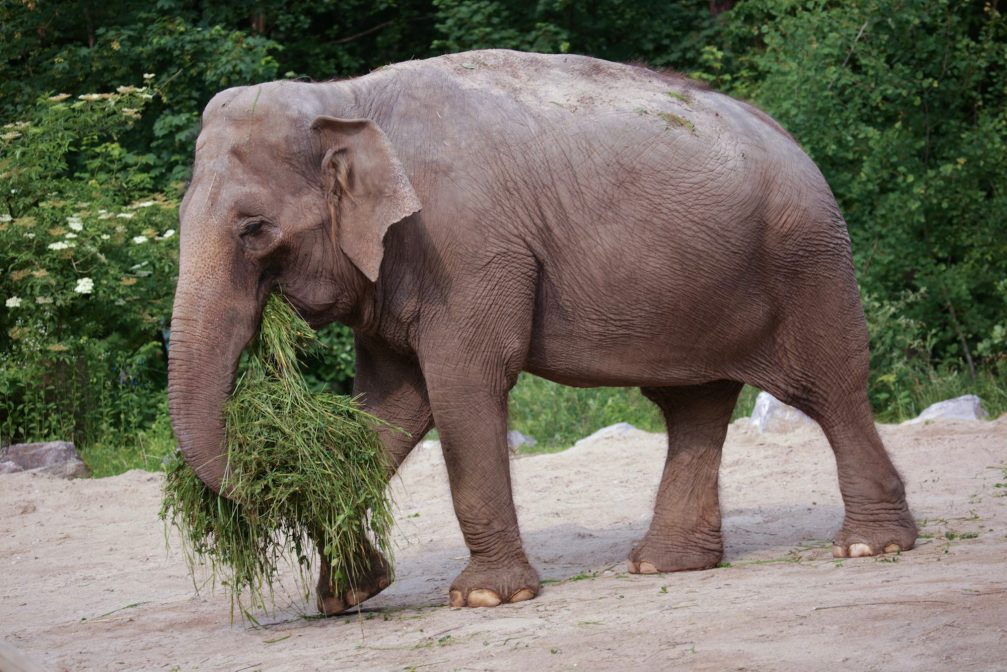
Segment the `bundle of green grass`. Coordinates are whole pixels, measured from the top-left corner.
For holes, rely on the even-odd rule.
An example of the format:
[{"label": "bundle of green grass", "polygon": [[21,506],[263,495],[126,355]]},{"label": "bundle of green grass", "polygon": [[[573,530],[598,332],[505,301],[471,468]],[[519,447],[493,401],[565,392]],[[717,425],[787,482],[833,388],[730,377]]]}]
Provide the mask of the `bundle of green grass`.
[{"label": "bundle of green grass", "polygon": [[228,468],[224,483],[230,499],[214,494],[179,456],[168,466],[160,518],[178,528],[190,571],[198,564],[209,565],[215,578],[219,577],[244,615],[249,616],[248,606],[266,610],[273,599],[273,587],[284,564],[298,568],[299,584],[307,598],[310,564],[317,548],[321,563],[327,563],[333,595],[354,588],[354,577],[366,577],[378,559],[375,548],[390,557],[389,541],[392,518],[386,488],[391,470],[374,428],[379,421],[362,411],[352,398],[310,391],[297,366],[299,355],[318,344],[312,331],[286,302],[274,295],[265,307],[259,336],[251,348],[233,394],[225,409]]}]

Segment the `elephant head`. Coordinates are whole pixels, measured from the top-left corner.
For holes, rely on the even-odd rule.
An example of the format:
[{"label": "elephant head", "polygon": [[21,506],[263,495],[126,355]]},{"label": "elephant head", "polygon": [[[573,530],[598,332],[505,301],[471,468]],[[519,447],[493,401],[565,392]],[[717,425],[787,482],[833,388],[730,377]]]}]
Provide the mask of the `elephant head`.
[{"label": "elephant head", "polygon": [[193,177],[180,208],[180,268],[173,309],[169,364],[169,401],[174,430],[183,456],[205,484],[219,493],[226,471],[223,406],[233,389],[240,353],[257,332],[263,305],[275,287],[316,327],[334,320],[352,321],[361,301],[377,280],[383,254],[383,237],[390,225],[419,210],[420,203],[387,137],[374,122],[351,115],[327,116],[328,111],[351,112],[350,106],[326,104],[312,87],[324,86],[288,82],[229,90],[217,95],[206,108],[197,144]]}]

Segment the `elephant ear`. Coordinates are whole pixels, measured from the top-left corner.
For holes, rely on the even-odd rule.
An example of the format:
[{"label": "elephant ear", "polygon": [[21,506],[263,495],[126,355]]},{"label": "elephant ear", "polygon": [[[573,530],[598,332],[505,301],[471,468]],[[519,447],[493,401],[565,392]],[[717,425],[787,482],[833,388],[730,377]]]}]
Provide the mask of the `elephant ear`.
[{"label": "elephant ear", "polygon": [[365,119],[340,119],[321,115],[313,121],[311,128],[319,134],[323,154],[321,174],[329,209],[333,236],[341,249],[367,278],[376,282],[383,255],[383,237],[391,225],[420,210],[421,204],[387,137],[372,121]]}]

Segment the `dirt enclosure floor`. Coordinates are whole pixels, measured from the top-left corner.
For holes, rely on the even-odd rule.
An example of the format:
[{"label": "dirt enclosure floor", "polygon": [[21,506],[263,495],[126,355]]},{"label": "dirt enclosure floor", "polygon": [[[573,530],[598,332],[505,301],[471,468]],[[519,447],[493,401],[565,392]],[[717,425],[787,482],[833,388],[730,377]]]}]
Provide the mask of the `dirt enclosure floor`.
[{"label": "dirt enclosure floor", "polygon": [[727,567],[662,576],[630,576],[624,562],[633,541],[644,534],[663,461],[664,437],[635,431],[587,441],[563,453],[515,458],[512,468],[525,546],[546,584],[537,600],[491,609],[454,609],[444,606],[450,579],[465,566],[466,551],[451,509],[443,462],[436,444],[422,444],[410,458],[393,484],[397,508],[397,581],[359,613],[329,619],[303,618],[314,609],[284,602],[257,627],[232,618],[226,593],[195,593],[176,541],[166,553],[164,529],[157,517],[161,476],[140,471],[102,480],[62,481],[22,474],[0,477],[0,640],[51,670],[271,671],[276,670],[667,670],[1007,670],[1007,415],[996,421],[881,427],[887,445],[907,481],[911,505],[923,531],[916,550],[896,556],[834,561],[828,540],[841,521],[842,512],[831,451],[817,430],[761,436],[739,422],[732,426],[725,449],[721,483]]}]

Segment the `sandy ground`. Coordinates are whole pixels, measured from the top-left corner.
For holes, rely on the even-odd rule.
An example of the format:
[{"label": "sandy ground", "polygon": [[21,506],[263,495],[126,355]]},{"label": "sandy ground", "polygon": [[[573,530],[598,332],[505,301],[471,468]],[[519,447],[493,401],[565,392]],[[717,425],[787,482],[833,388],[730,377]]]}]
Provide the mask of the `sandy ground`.
[{"label": "sandy ground", "polygon": [[0,477],[0,639],[52,670],[319,670],[323,669],[606,670],[640,669],[751,670],[1007,670],[1007,415],[998,421],[882,427],[883,437],[908,483],[911,505],[924,533],[916,550],[898,556],[834,561],[827,542],[842,516],[831,451],[817,430],[763,436],[736,422],[725,447],[721,485],[728,568],[660,576],[626,575],[624,557],[645,530],[663,459],[664,437],[640,432],[589,441],[560,454],[515,458],[512,466],[525,546],[546,583],[537,600],[493,609],[452,609],[444,606],[450,579],[464,567],[466,552],[450,507],[444,467],[435,443],[418,447],[396,479],[398,581],[359,613],[331,619],[303,618],[304,605],[281,606],[257,627],[231,618],[228,597],[221,591],[196,594],[176,542],[166,553],[164,528],[157,518],[161,476],[138,471],[107,479],[68,482],[21,474]]}]

